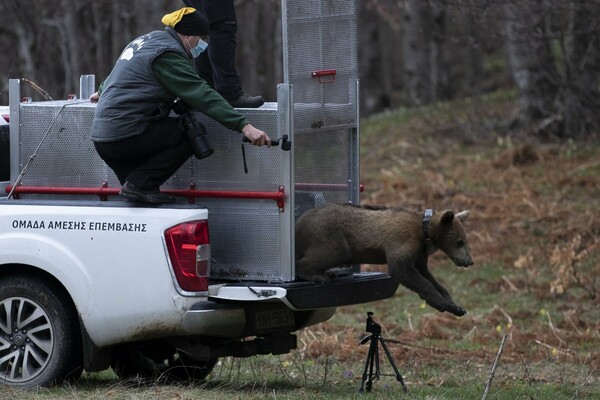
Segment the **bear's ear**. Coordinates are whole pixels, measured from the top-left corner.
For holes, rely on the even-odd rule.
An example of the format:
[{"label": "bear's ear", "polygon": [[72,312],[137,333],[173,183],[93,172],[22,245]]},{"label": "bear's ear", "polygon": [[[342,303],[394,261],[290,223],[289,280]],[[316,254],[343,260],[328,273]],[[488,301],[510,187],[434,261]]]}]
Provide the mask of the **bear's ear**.
[{"label": "bear's ear", "polygon": [[469,214],[469,210],[465,210],[456,214],[455,217],[459,219],[462,223],[463,222],[468,218]]},{"label": "bear's ear", "polygon": [[455,216],[453,211],[449,210],[445,211],[444,211],[442,215],[440,220],[441,222],[441,224],[451,224]]}]

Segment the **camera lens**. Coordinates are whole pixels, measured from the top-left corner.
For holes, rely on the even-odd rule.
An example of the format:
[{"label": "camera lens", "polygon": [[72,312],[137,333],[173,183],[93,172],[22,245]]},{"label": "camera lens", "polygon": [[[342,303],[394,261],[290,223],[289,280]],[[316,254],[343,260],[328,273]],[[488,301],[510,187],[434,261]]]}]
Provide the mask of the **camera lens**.
[{"label": "camera lens", "polygon": [[207,132],[203,124],[197,122],[187,113],[183,115],[183,126],[190,140],[194,155],[197,159],[201,159],[210,156],[214,151],[210,143]]}]

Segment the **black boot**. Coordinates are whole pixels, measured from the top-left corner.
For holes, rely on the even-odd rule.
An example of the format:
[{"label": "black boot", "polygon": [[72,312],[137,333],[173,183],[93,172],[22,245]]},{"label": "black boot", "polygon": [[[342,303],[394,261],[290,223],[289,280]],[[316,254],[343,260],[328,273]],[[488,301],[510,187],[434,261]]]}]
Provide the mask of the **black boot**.
[{"label": "black boot", "polygon": [[235,108],[258,108],[264,104],[264,100],[262,96],[251,96],[244,92],[242,95],[237,98],[232,100],[230,98],[228,101],[231,106]]},{"label": "black boot", "polygon": [[143,202],[155,204],[159,204],[174,203],[176,199],[172,196],[161,192],[158,188],[154,190],[142,190],[135,187],[134,185],[127,181],[122,187],[119,194],[127,199],[127,200],[137,202]]}]

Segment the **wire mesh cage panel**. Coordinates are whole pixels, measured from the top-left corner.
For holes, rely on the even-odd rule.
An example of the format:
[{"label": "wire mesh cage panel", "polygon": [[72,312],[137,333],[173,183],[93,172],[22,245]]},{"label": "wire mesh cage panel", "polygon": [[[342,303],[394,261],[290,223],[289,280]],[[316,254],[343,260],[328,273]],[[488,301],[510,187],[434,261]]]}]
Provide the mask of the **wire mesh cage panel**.
[{"label": "wire mesh cage panel", "polygon": [[[48,102],[28,103],[20,105],[19,126],[20,135],[14,139],[19,141],[18,170],[12,171],[11,176],[13,181],[35,152],[35,157],[29,164],[26,172],[21,179],[21,184],[27,186],[84,187],[98,187],[105,181],[114,186],[118,186],[118,181],[112,172],[98,156],[90,139],[90,128],[95,108],[89,103],[79,103],[72,101],[52,101]],[[50,195],[35,195],[36,198],[56,199],[64,199],[64,196]]]},{"label": "wire mesh cage panel", "polygon": [[[164,184],[163,188],[172,188],[177,189],[188,188],[192,185],[199,189],[214,190],[241,190],[276,191],[279,184],[279,156],[277,148],[257,147],[247,143],[243,144],[248,173],[245,173],[242,149],[242,137],[240,133],[228,130],[212,119],[201,113],[193,113],[193,117],[206,126],[210,142],[215,152],[207,158],[199,160],[193,157],[189,159],[171,179]],[[249,109],[242,111],[251,124],[265,131],[274,139],[277,134],[277,103],[268,103],[259,109]]]},{"label": "wire mesh cage panel", "polygon": [[271,201],[261,200],[211,199],[202,199],[202,203],[206,205],[209,211],[209,225],[212,253],[211,277],[226,280],[261,280],[272,281],[291,280],[290,270],[281,271],[279,224],[280,212],[275,203]]},{"label": "wire mesh cage panel", "polygon": [[[67,102],[58,101],[26,104],[20,106],[20,135],[16,138],[20,143],[18,156],[19,170],[23,168],[39,146],[35,159],[30,164],[21,181],[21,185],[71,187],[97,187],[107,182],[109,187],[119,187],[120,185],[115,175],[97,155],[90,137],[90,130],[95,108],[89,104],[71,105]],[[245,144],[246,162],[249,173],[244,173],[244,165],[242,155],[242,135],[227,129],[201,113],[194,113],[194,118],[205,124],[215,151],[210,157],[200,160],[191,157],[170,180],[161,187],[165,189],[188,189],[193,186],[198,189],[231,190],[277,190],[279,178],[279,160],[276,148],[258,147]],[[246,116],[251,123],[269,132],[274,136],[277,132],[277,105],[267,105],[264,110],[248,110]]]},{"label": "wire mesh cage panel", "polygon": [[306,133],[299,135],[295,135],[295,144],[296,148],[295,159],[295,214],[296,218],[309,209],[322,205],[327,202],[340,203],[352,202],[355,198],[355,180],[353,173],[356,160],[353,143],[356,139],[356,130],[338,129]]},{"label": "wire mesh cage panel", "polygon": [[293,87],[293,123],[295,154],[294,176],[295,184],[295,217],[299,216],[308,209],[330,202],[358,202],[358,90],[356,2],[352,0],[283,0],[282,7],[285,80]]},{"label": "wire mesh cage panel", "polygon": [[285,81],[294,87],[294,118],[295,132],[343,126],[356,126],[356,83],[358,78],[357,65],[357,46],[356,7],[355,0],[290,0],[283,2],[282,10],[283,14],[284,70]]},{"label": "wire mesh cage panel", "polygon": [[[290,259],[282,263],[280,247],[282,236],[289,236],[290,232],[280,228],[281,212],[276,202],[272,200],[202,198],[198,200],[208,207],[213,263],[211,267],[211,277],[227,280],[263,280],[272,281],[293,280]],[[214,154],[204,159],[198,160],[192,157],[180,168],[174,176],[163,185],[164,189],[178,189],[193,188],[201,190],[209,190],[263,192],[277,192],[281,183],[280,149],[276,147],[256,147],[247,143],[242,144],[242,135],[225,128],[204,114],[194,112],[194,118],[206,126],[210,142],[214,149]],[[251,124],[267,132],[274,140],[278,133],[278,112],[276,103],[268,103],[259,109],[249,109],[242,111]],[[245,172],[242,145],[244,150],[247,173]]]}]

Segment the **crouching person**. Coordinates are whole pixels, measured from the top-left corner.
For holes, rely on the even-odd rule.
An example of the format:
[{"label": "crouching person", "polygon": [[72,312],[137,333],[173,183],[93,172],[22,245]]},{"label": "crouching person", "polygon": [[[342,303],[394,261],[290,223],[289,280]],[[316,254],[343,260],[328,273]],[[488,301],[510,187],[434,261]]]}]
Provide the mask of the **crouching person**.
[{"label": "crouching person", "polygon": [[201,54],[208,46],[209,25],[205,16],[193,8],[186,7],[162,17],[162,22],[167,28],[145,34],[132,41],[123,51],[110,74],[90,100],[98,103],[92,125],[91,138],[99,155],[114,172],[122,186],[119,194],[128,200],[155,203],[168,203],[176,201],[173,197],[161,192],[159,187],[174,174],[193,153],[191,140],[177,118],[168,116],[174,102],[178,98],[189,107],[202,112],[229,129],[240,132],[255,145],[270,145],[270,139],[265,132],[254,127],[204,80],[200,78],[193,65],[193,59]]}]

